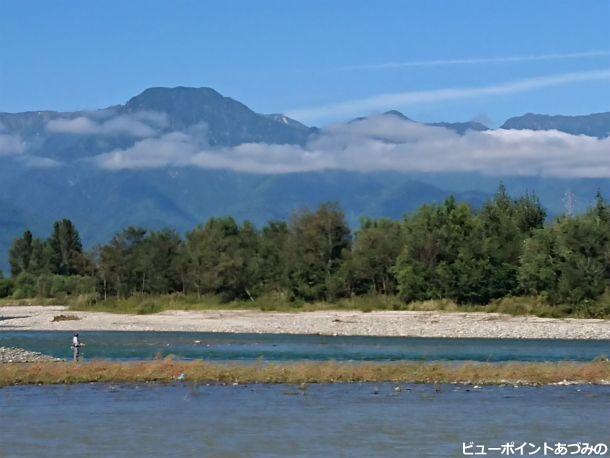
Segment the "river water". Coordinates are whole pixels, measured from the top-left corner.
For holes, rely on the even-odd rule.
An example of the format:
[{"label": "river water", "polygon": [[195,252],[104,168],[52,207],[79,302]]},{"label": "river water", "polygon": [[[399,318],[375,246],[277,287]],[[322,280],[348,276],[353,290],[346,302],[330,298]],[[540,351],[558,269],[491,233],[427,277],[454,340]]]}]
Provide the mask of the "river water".
[{"label": "river water", "polygon": [[[142,360],[172,355],[177,358],[192,359],[200,358],[219,361],[254,361],[259,359],[278,362],[302,360],[321,361],[325,360],[348,361],[405,361],[410,360],[433,361],[487,361],[491,362],[514,361],[590,361],[601,356],[610,356],[610,341],[509,339],[465,339],[327,336],[307,335],[235,334],[160,332],[82,332],[80,336],[85,344],[84,357],[88,359]],[[70,357],[71,332],[18,332],[0,332],[0,346],[14,346],[59,357]]]},{"label": "river water", "polygon": [[[316,457],[462,457],[463,443],[496,448],[507,442],[541,445],[569,442],[610,443],[610,386],[493,387],[410,385],[364,384],[311,385],[305,388],[286,385],[210,386],[143,384],[137,385],[91,384],[68,386],[38,386],[0,388],[0,457],[25,456],[96,456],[163,457],[168,456],[239,457],[278,457],[293,456]],[[381,361],[586,361],[610,354],[610,341],[400,338],[238,334],[134,332],[82,332],[86,359],[141,360],[173,354],[176,358],[250,362],[259,360],[282,362],[302,360]],[[70,357],[70,332],[0,332],[0,346],[15,346],[60,357]],[[503,456],[498,452],[488,451],[488,456]]]},{"label": "river water", "polygon": [[[462,457],[463,442],[495,448],[506,442],[544,444],[610,441],[610,387],[596,386],[540,387],[536,388],[441,386],[439,391],[430,385],[400,385],[402,391],[396,391],[394,384],[311,385],[305,389],[283,385],[224,386],[153,385],[130,386],[94,384],[70,386],[14,387],[0,389],[0,456],[114,456],[152,457],[181,456],[214,457],[260,456],[363,457]],[[488,456],[501,456],[499,452],[490,452]]]}]

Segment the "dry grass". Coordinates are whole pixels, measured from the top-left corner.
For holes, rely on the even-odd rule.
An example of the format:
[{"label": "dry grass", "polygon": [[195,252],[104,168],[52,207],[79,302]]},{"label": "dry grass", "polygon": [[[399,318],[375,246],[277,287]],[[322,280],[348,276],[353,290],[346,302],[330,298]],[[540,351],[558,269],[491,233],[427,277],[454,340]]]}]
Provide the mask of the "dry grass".
[{"label": "dry grass", "polygon": [[146,362],[32,363],[22,363],[0,364],[0,386],[32,384],[67,384],[97,382],[128,383],[155,382],[169,383],[179,380],[196,383],[206,382],[217,383],[286,383],[290,384],[315,383],[390,382],[425,383],[469,383],[482,385],[506,384],[542,385],[567,381],[582,383],[608,383],[610,379],[610,361],[598,361],[587,363],[509,363],[497,364],[489,363],[445,364],[440,363],[350,364],[332,362],[277,364],[260,363],[255,365],[210,363],[202,361],[181,362],[166,359]]}]

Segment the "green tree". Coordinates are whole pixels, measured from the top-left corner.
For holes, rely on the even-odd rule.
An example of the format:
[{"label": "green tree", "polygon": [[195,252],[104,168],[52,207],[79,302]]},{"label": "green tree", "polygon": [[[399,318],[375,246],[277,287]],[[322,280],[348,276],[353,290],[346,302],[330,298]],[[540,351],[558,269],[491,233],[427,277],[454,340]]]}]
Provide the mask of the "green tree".
[{"label": "green tree", "polygon": [[141,294],[165,294],[182,290],[181,274],[178,259],[181,249],[182,242],[178,234],[171,230],[163,230],[158,232],[153,232],[143,239],[141,245],[134,251],[134,270],[139,275],[140,289]]},{"label": "green tree", "polygon": [[26,230],[21,238],[18,238],[14,240],[9,252],[9,262],[11,269],[11,275],[15,277],[23,272],[29,272],[32,255],[33,234],[28,230]]},{"label": "green tree", "polygon": [[394,294],[396,290],[396,280],[394,272],[394,266],[403,246],[402,230],[400,223],[386,219],[374,220],[366,218],[361,221],[361,228],[355,235],[351,256],[343,265],[343,274],[350,294],[365,294],[369,293],[386,294]]},{"label": "green tree", "polygon": [[46,242],[35,237],[32,242],[32,254],[30,259],[29,272],[35,275],[47,274],[51,272],[51,246]]},{"label": "green tree", "polygon": [[50,249],[50,264],[52,272],[61,275],[80,275],[85,274],[87,269],[86,262],[79,233],[73,223],[68,219],[64,219],[54,223],[53,231],[48,241]]},{"label": "green tree", "polygon": [[29,230],[26,230],[21,238],[15,239],[9,252],[9,263],[11,267],[11,273],[12,277],[16,277],[21,273],[29,273],[35,275],[40,275],[46,273],[50,273],[51,250],[49,244],[37,238],[34,238]]},{"label": "green tree", "polygon": [[530,240],[526,242],[519,270],[519,279],[524,292],[531,294],[539,294],[547,297],[555,303],[564,303],[577,304],[599,298],[608,287],[610,279],[610,225],[605,202],[598,200],[596,207],[584,215],[568,218],[564,217],[550,228],[536,231]]},{"label": "green tree", "polygon": [[240,228],[233,218],[211,218],[206,224],[187,234],[186,243],[187,252],[190,258],[189,264],[191,268],[189,276],[198,294],[205,293],[221,294],[225,299],[246,298],[253,299],[253,289],[258,285],[257,254],[258,234],[253,225],[247,222]]},{"label": "green tree", "polygon": [[519,284],[518,277],[519,259],[522,253],[525,240],[531,235],[532,231],[543,226],[546,215],[537,198],[528,194],[516,200],[511,199],[503,185],[501,185],[494,199],[485,205],[476,218],[480,221],[479,234],[473,234],[475,240],[472,246],[478,254],[479,260],[470,259],[483,270],[474,275],[481,279],[476,285],[480,292],[480,299],[475,301],[483,303],[493,299],[517,293]]},{"label": "green tree", "polygon": [[525,241],[523,254],[521,255],[518,275],[519,283],[522,290],[529,294],[550,296],[556,290],[561,271],[560,261],[558,253],[558,239],[556,231],[550,228],[536,230],[531,237]]},{"label": "green tree", "polygon": [[305,210],[294,214],[291,220],[289,228],[289,235],[286,246],[286,266],[288,282],[293,293],[297,296],[307,300],[330,298],[332,290],[328,288],[334,283],[334,279],[351,247],[351,234],[343,213],[337,204],[327,203],[321,205],[315,213]]},{"label": "green tree", "polygon": [[286,251],[289,237],[289,231],[287,223],[282,221],[271,221],[261,230],[258,253],[259,263],[261,271],[261,287],[264,292],[280,292],[288,288],[287,273]]},{"label": "green tree", "polygon": [[127,296],[141,291],[142,280],[143,276],[142,269],[142,264],[139,259],[140,251],[146,236],[146,230],[134,227],[129,227],[115,236],[108,244],[100,247],[97,254],[98,262],[98,272],[102,286],[102,291],[105,298],[109,295]]},{"label": "green tree", "polygon": [[446,298],[457,299],[461,293],[458,279],[460,275],[456,263],[467,241],[471,237],[475,227],[475,218],[469,206],[464,204],[457,204],[454,198],[450,197],[441,205],[425,205],[405,220],[403,225],[404,237],[404,247],[397,261],[395,269],[398,282],[399,296],[406,301],[424,300]]}]

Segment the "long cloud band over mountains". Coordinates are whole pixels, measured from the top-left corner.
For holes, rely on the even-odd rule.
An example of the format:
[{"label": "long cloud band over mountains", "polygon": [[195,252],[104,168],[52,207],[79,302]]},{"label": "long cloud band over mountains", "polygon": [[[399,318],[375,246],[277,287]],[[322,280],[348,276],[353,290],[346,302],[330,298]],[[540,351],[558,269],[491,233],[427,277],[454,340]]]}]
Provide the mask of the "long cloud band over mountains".
[{"label": "long cloud band over mountains", "polygon": [[533,175],[557,177],[610,177],[610,139],[571,135],[557,131],[505,130],[468,131],[463,136],[443,127],[428,126],[390,115],[381,115],[345,124],[336,124],[324,129],[304,146],[292,145],[273,145],[261,143],[246,143],[234,147],[217,149],[202,147],[202,140],[191,134],[176,132],[138,141],[130,148],[112,151],[92,158],[96,165],[110,170],[159,168],[171,166],[184,167],[191,166],[209,169],[224,169],[246,173],[274,174],[319,171],[324,170],[426,172],[478,172],[490,175]]},{"label": "long cloud band over mountains", "polygon": [[[108,171],[148,169],[171,167],[195,167],[261,174],[278,174],[332,170],[365,172],[388,171],[411,172],[477,172],[489,175],[519,175],[579,178],[610,178],[610,140],[605,132],[597,137],[570,134],[553,130],[471,130],[461,134],[449,128],[417,123],[395,114],[378,115],[346,123],[332,124],[322,129],[311,129],[285,117],[258,115],[243,105],[208,88],[179,88],[152,88],[133,98],[125,105],[97,111],[68,113],[24,113],[6,117],[13,130],[0,126],[0,156],[10,157],[29,167],[55,167],[70,163],[89,164]],[[451,89],[383,95],[320,109],[336,113],[372,111],[411,104],[435,102],[450,99],[511,93],[582,81],[610,79],[610,69],[542,77],[479,88]],[[31,126],[19,131],[15,125]]]}]

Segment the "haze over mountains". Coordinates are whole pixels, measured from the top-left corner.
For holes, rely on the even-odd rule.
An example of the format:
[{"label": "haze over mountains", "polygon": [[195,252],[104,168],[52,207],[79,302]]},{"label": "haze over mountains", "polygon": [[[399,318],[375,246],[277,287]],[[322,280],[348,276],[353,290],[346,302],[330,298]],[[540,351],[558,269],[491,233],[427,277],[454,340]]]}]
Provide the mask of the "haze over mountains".
[{"label": "haze over mountains", "polygon": [[565,191],[574,192],[579,211],[591,203],[597,190],[609,196],[610,188],[603,160],[609,158],[610,113],[576,116],[525,115],[507,120],[498,131],[475,122],[420,124],[395,111],[322,128],[306,126],[281,114],[259,114],[239,102],[208,88],[150,88],[123,104],[93,111],[0,113],[0,266],[6,267],[6,253],[11,240],[28,226],[40,235],[47,235],[54,220],[67,216],[75,221],[87,246],[107,240],[116,231],[133,224],[152,228],[171,227],[184,232],[211,216],[229,215],[261,224],[272,218],[287,218],[294,209],[315,206],[324,201],[339,201],[354,227],[362,216],[397,218],[425,203],[438,202],[452,194],[479,207],[503,180],[511,193],[536,192],[553,215],[563,212]]}]

